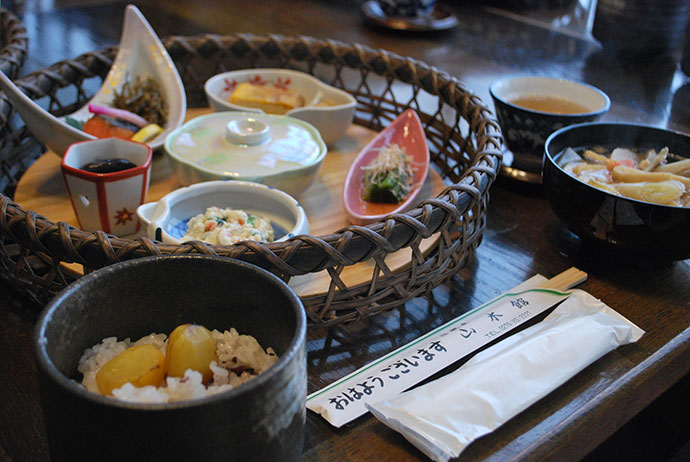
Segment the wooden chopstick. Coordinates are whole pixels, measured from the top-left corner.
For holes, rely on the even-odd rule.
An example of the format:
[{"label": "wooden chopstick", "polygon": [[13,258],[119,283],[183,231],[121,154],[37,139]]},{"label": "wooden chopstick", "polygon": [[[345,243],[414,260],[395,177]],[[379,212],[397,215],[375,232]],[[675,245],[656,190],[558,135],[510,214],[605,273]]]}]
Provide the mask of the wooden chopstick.
[{"label": "wooden chopstick", "polygon": [[576,286],[585,281],[588,275],[584,272],[574,267],[572,267],[549,279],[539,286],[541,288],[547,288],[559,290],[566,290]]}]

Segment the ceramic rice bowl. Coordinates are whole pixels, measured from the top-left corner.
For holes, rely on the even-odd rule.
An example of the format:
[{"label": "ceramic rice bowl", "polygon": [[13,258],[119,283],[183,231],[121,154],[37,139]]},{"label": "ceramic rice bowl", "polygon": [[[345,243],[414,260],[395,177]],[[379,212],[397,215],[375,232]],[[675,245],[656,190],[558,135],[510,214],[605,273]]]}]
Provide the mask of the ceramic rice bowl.
[{"label": "ceramic rice bowl", "polygon": [[[171,460],[298,460],[301,456],[305,423],[306,381],[305,339],[306,321],[302,303],[293,291],[277,277],[262,269],[247,263],[219,257],[195,255],[149,257],[126,261],[90,273],[67,287],[49,303],[37,323],[34,340],[45,421],[52,459],[56,461],[95,460],[132,461]],[[192,400],[164,404],[127,403],[87,391],[76,380],[82,380],[76,366],[85,349],[110,336],[137,339],[152,332],[168,333],[178,325],[191,322],[220,330],[235,328],[240,332],[254,336],[262,346],[274,348],[280,358],[274,365],[245,384],[219,394]]]}]

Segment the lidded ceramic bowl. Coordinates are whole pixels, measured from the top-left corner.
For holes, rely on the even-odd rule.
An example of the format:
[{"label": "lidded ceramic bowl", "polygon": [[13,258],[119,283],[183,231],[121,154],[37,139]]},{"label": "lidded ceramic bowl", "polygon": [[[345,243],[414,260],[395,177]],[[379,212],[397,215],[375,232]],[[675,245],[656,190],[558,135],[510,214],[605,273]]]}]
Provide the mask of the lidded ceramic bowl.
[{"label": "lidded ceramic bowl", "polygon": [[318,131],[311,124],[291,117],[244,112],[222,112],[197,117],[175,130],[166,138],[165,151],[174,173],[183,186],[211,180],[239,180],[263,183],[294,195],[308,188],[319,172],[328,150]]}]

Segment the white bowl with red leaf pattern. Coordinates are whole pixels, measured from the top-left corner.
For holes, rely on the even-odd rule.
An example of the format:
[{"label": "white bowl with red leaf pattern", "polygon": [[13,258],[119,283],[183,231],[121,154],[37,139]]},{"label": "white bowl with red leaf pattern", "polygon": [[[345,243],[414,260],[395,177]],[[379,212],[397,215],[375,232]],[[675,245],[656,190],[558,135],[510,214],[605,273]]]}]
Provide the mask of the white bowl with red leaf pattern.
[{"label": "white bowl with red leaf pattern", "polygon": [[316,127],[327,144],[331,144],[339,139],[344,135],[352,121],[356,104],[354,97],[347,92],[326,84],[312,75],[297,71],[284,69],[246,69],[222,73],[210,78],[205,84],[205,90],[210,106],[216,111],[241,111],[263,113],[261,109],[234,104],[229,101],[231,95],[238,84],[245,82],[263,86],[271,86],[293,90],[303,97],[304,106],[293,108],[284,114],[310,123]]}]

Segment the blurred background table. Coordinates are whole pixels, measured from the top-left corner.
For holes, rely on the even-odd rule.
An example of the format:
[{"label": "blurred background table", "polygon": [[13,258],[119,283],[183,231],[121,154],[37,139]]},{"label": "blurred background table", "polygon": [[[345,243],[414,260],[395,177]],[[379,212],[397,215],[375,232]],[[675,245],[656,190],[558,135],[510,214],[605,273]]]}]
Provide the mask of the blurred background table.
[{"label": "blurred background table", "polygon": [[[598,361],[494,433],[472,444],[459,460],[623,460],[678,460],[688,453],[687,404],[687,375],[690,370],[690,260],[665,264],[635,261],[589,249],[559,223],[537,186],[521,184],[502,177],[492,188],[487,230],[475,258],[463,271],[465,283],[457,279],[435,289],[430,297],[411,301],[404,307],[346,327],[310,331],[308,342],[309,393],[314,391],[391,350],[499,294],[537,273],[550,277],[574,265],[590,274],[582,287],[648,331],[638,344],[623,347]],[[690,84],[678,65],[679,54],[625,62],[590,38],[594,0],[519,2],[534,5],[531,9],[509,8],[515,2],[440,2],[458,17],[458,27],[438,33],[410,33],[371,27],[360,17],[361,0],[228,1],[151,0],[135,2],[160,36],[237,33],[307,35],[382,48],[426,62],[459,78],[493,110],[487,89],[492,81],[505,75],[524,74],[569,78],[595,85],[611,96],[612,108],[603,120],[626,120],[690,132]],[[7,284],[0,283],[0,356],[4,358],[0,381],[0,461],[48,461],[31,342],[33,325],[40,310]],[[22,75],[59,61],[118,43],[126,3],[100,0],[30,0],[5,2],[1,5],[17,14],[29,31],[29,56]],[[318,416],[308,412],[304,461],[422,460],[424,456],[400,436],[368,415],[336,430]]]}]

